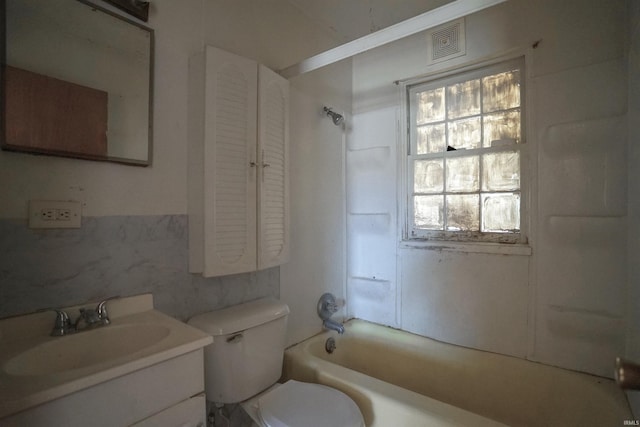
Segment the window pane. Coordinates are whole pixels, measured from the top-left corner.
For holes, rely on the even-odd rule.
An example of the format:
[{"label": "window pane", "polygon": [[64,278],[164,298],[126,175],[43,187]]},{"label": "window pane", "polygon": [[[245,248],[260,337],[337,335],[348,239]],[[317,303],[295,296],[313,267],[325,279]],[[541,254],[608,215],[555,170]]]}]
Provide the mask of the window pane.
[{"label": "window pane", "polygon": [[479,156],[471,156],[467,157],[451,158],[446,160],[447,174],[446,190],[449,192],[471,192],[479,190]]},{"label": "window pane", "polygon": [[437,160],[418,160],[414,162],[414,192],[419,193],[437,193],[443,191],[444,174],[443,173],[443,162],[442,158]]},{"label": "window pane", "polygon": [[520,186],[520,158],[518,152],[502,152],[483,155],[483,176],[482,187],[483,191],[492,191],[519,190]]},{"label": "window pane", "polygon": [[513,108],[520,106],[520,70],[516,70],[485,77],[482,79],[483,95],[483,112],[488,112]]},{"label": "window pane", "polygon": [[455,149],[470,149],[479,148],[481,135],[481,120],[479,117],[454,121],[448,123],[449,139],[448,145]]},{"label": "window pane", "polygon": [[446,138],[445,125],[443,122],[442,124],[422,126],[417,129],[417,154],[424,154],[438,152],[444,152],[446,143]]},{"label": "window pane", "polygon": [[447,87],[447,108],[448,118],[457,118],[480,114],[480,80],[472,80],[470,81],[464,82]]},{"label": "window pane", "polygon": [[[416,238],[511,242],[518,240],[520,232],[523,170],[520,163],[526,158],[521,152],[525,122],[523,103],[525,78],[519,61],[514,60],[482,69],[471,70],[408,87],[410,148],[407,154],[408,189],[407,208],[412,216],[408,221]],[[506,234],[496,240],[495,232]]]},{"label": "window pane", "polygon": [[437,196],[414,196],[414,225],[418,228],[434,230],[443,230],[443,224],[444,196],[441,195]]},{"label": "window pane", "polygon": [[482,232],[510,232],[519,231],[520,227],[520,193],[515,193],[507,194],[503,193],[493,194],[482,194],[483,215],[482,216]]},{"label": "window pane", "polygon": [[512,111],[490,114],[483,116],[483,147],[490,147],[500,145],[500,141],[504,141],[508,144],[516,143],[520,143],[520,109]]},{"label": "window pane", "polygon": [[473,195],[451,195],[447,196],[447,231],[479,231],[479,196],[475,194]]},{"label": "window pane", "polygon": [[416,93],[417,110],[416,123],[418,125],[444,120],[445,116],[444,87],[432,90]]}]

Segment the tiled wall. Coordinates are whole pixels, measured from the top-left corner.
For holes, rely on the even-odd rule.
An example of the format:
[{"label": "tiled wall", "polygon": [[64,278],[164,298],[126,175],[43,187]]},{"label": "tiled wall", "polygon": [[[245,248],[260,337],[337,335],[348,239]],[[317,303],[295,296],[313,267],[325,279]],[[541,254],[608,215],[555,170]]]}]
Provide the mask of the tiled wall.
[{"label": "tiled wall", "polygon": [[279,297],[279,267],[252,273],[205,279],[199,275],[188,273],[188,224],[186,215],[160,215],[156,216],[128,216],[84,217],[81,229],[59,230],[35,230],[27,228],[25,220],[0,220],[0,318],[34,311],[41,308],[73,305],[116,295],[125,296],[151,292],[157,309],[181,320],[186,320],[194,314],[217,309],[266,296]]}]

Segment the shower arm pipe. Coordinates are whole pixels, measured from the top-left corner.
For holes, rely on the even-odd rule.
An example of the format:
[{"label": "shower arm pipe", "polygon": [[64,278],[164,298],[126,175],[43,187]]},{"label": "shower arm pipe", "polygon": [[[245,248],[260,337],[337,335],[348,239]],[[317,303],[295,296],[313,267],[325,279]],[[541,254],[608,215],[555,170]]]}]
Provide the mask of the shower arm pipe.
[{"label": "shower arm pipe", "polygon": [[455,1],[380,30],[311,57],[291,66],[279,71],[279,74],[288,79],[292,78],[378,47],[453,20],[504,2],[509,0],[455,0]]}]

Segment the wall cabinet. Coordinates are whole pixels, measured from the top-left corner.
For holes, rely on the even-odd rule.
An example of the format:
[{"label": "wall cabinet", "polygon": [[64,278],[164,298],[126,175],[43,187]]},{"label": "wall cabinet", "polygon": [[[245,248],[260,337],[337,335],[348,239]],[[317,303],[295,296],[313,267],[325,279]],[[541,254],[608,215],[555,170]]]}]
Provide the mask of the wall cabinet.
[{"label": "wall cabinet", "polygon": [[287,261],[289,254],[289,181],[288,166],[289,86],[287,80],[257,62],[207,45],[203,52],[193,57],[190,62],[189,95],[189,239],[190,271],[208,277],[247,272],[279,265]]}]

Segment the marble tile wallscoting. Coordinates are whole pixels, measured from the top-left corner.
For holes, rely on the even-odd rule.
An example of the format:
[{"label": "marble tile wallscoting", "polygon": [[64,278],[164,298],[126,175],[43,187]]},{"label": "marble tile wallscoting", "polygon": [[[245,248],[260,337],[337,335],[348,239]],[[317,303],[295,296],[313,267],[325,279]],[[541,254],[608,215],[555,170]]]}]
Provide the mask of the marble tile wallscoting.
[{"label": "marble tile wallscoting", "polygon": [[226,307],[266,296],[279,297],[279,267],[251,273],[212,278],[205,278],[188,272],[188,220],[186,215],[161,215],[156,216],[130,216],[84,217],[81,229],[34,230],[27,227],[26,220],[0,220],[0,318],[34,311],[41,308],[73,305],[117,295],[126,296],[149,292],[153,293],[156,309],[183,321],[195,314]]}]

